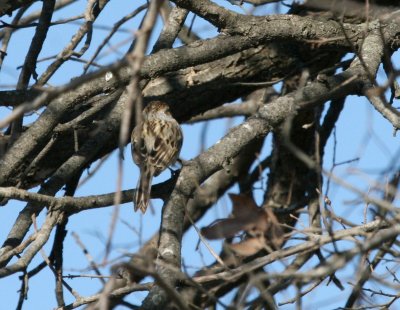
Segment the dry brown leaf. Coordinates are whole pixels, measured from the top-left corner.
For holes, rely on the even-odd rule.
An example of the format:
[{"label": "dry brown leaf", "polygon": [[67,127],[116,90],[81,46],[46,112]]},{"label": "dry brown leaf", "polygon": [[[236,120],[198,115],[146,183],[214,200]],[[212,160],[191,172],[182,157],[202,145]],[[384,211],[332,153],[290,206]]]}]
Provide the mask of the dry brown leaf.
[{"label": "dry brown leaf", "polygon": [[232,202],[232,213],[234,217],[245,219],[252,219],[258,213],[259,209],[255,202],[251,197],[244,195],[239,195],[230,193],[229,196]]},{"label": "dry brown leaf", "polygon": [[268,229],[265,231],[265,235],[266,239],[270,242],[273,247],[277,249],[280,248],[284,241],[284,231],[274,213],[269,209],[264,209],[265,214],[266,214],[269,225]]},{"label": "dry brown leaf", "polygon": [[201,229],[201,232],[204,237],[211,240],[218,239],[234,237],[238,232],[243,230],[243,225],[235,217],[231,219],[221,219],[217,220],[208,226]]},{"label": "dry brown leaf", "polygon": [[242,231],[247,233],[250,237],[241,242],[234,244],[229,245],[237,254],[245,256],[254,254],[260,250],[271,246],[276,249],[280,247],[284,240],[284,233],[276,217],[270,209],[259,208],[251,197],[243,195],[229,194],[233,204],[232,217],[225,219],[220,219],[201,230],[202,234],[208,239],[214,239],[229,238],[233,237]]},{"label": "dry brown leaf", "polygon": [[239,255],[244,256],[248,256],[256,254],[259,251],[265,248],[265,241],[261,239],[264,239],[262,238],[255,237],[253,238],[249,238],[239,243],[229,245],[230,248]]}]

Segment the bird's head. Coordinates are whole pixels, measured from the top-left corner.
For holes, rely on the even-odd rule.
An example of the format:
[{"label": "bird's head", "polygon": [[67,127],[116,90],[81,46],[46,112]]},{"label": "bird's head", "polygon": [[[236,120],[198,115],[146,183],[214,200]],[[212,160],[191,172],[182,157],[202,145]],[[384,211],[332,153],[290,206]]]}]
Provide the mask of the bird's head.
[{"label": "bird's head", "polygon": [[153,114],[164,113],[170,113],[169,105],[164,102],[160,101],[152,101],[147,105],[143,111],[144,114],[155,113]]}]

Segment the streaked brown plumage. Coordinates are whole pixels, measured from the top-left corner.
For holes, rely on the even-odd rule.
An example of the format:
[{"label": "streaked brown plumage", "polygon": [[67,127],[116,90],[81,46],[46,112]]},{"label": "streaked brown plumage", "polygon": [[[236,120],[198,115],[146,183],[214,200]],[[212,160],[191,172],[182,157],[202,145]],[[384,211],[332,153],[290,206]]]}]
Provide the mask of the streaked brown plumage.
[{"label": "streaked brown plumage", "polygon": [[143,112],[143,116],[142,123],[134,128],[131,137],[132,155],[134,162],[140,167],[140,175],[133,201],[135,212],[139,209],[144,213],[148,207],[150,196],[152,177],[158,175],[177,160],[182,145],[183,137],[181,129],[178,122],[173,118],[166,103],[159,101],[153,101],[147,105]]}]

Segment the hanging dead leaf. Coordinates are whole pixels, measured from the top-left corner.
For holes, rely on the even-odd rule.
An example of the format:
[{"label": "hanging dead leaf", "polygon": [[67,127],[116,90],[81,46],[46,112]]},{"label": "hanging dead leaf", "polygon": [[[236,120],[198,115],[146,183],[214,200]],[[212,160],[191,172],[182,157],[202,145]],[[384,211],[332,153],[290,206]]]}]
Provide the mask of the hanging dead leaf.
[{"label": "hanging dead leaf", "polygon": [[229,246],[238,254],[244,256],[255,254],[260,250],[272,247],[276,249],[280,247],[284,241],[283,237],[284,233],[276,217],[270,209],[259,208],[251,197],[244,195],[229,194],[233,205],[231,217],[226,219],[220,219],[201,230],[202,234],[208,239],[212,239],[231,238],[235,236],[240,232],[245,232],[250,236],[244,240],[235,244]]},{"label": "hanging dead leaf", "polygon": [[232,213],[234,217],[248,219],[246,218],[253,219],[255,215],[256,216],[259,210],[259,208],[255,202],[253,198],[246,195],[239,195],[230,193],[229,196],[232,202]]},{"label": "hanging dead leaf", "polygon": [[260,238],[256,237],[252,238],[249,238],[239,243],[231,244],[228,246],[237,254],[243,256],[248,256],[256,254],[256,253],[265,248],[265,241]]},{"label": "hanging dead leaf", "polygon": [[271,209],[263,209],[266,215],[268,223],[268,227],[265,233],[266,238],[271,244],[275,249],[277,249],[281,247],[284,241],[284,231],[279,222],[277,218]]},{"label": "hanging dead leaf", "polygon": [[230,219],[221,219],[217,220],[208,226],[201,229],[201,232],[204,237],[211,240],[217,239],[228,238],[234,237],[237,233],[243,230],[243,224],[239,222],[237,218]]}]

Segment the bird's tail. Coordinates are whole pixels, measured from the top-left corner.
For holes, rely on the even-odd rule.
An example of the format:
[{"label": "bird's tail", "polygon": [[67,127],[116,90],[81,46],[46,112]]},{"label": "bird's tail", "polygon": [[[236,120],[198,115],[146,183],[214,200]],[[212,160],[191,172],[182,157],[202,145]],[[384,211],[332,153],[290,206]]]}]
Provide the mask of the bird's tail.
[{"label": "bird's tail", "polygon": [[143,214],[144,213],[145,213],[149,203],[151,188],[151,183],[153,176],[153,174],[152,169],[148,169],[147,167],[141,167],[140,170],[140,175],[136,190],[135,192],[133,201],[134,205],[134,209],[136,212],[139,208]]}]

